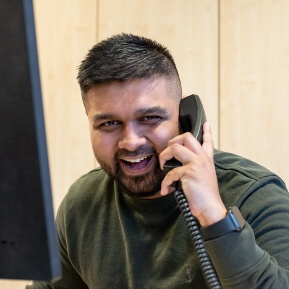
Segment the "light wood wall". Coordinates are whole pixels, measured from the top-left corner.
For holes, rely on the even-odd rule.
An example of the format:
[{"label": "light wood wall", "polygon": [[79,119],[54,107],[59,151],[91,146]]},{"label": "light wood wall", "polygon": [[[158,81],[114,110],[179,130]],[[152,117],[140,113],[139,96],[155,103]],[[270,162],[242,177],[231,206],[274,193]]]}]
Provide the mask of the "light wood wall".
[{"label": "light wood wall", "polygon": [[[134,33],[155,39],[168,47],[174,56],[179,70],[185,95],[192,93],[199,94],[203,101],[208,119],[213,127],[216,147],[248,157],[266,166],[278,174],[289,184],[289,177],[287,171],[289,160],[289,121],[288,117],[289,99],[289,38],[287,34],[289,27],[289,0],[121,0],[34,0],[42,85],[55,212],[72,182],[82,174],[93,168],[96,164],[91,150],[88,126],[76,80],[77,67],[88,50],[97,42],[115,33],[124,32]],[[21,289],[28,282],[22,281],[0,280],[1,289]]]},{"label": "light wood wall", "polygon": [[245,0],[227,0],[221,1],[220,10],[220,116],[219,132],[220,136],[220,147],[224,150],[232,151],[254,160],[264,165],[278,174],[289,184],[289,144],[289,41],[288,33],[289,25],[289,0]]}]

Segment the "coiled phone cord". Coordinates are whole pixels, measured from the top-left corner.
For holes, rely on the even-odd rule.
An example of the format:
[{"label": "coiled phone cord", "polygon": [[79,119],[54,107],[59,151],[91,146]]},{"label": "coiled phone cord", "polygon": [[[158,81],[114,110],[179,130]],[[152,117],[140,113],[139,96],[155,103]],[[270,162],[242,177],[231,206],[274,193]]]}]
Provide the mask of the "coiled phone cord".
[{"label": "coiled phone cord", "polygon": [[222,289],[220,282],[211,261],[209,256],[206,251],[200,231],[198,223],[196,218],[192,214],[188,205],[186,197],[181,189],[175,189],[175,196],[178,203],[181,211],[185,219],[187,225],[189,229],[190,235],[194,243],[199,261],[201,266],[201,268],[208,286],[208,288],[213,289]]}]

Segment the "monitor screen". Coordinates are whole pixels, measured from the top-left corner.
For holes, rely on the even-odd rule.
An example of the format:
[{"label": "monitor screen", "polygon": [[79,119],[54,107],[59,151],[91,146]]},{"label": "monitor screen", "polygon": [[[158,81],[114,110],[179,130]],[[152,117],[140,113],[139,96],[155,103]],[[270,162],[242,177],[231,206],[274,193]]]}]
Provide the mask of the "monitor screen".
[{"label": "monitor screen", "polygon": [[0,278],[5,279],[42,280],[50,280],[58,278],[61,274],[61,269],[54,220],[47,150],[40,80],[38,63],[36,39],[32,0],[0,0],[0,35],[1,39],[0,52]]}]

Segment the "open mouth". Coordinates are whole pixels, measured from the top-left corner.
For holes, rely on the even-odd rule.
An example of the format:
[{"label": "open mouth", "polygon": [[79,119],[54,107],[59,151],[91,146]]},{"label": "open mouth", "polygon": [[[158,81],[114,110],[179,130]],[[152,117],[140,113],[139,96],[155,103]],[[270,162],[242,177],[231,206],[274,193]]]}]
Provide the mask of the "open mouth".
[{"label": "open mouth", "polygon": [[122,159],[120,160],[123,165],[129,169],[133,170],[137,170],[145,168],[150,162],[153,156],[154,155],[148,155],[143,157],[132,159]]}]

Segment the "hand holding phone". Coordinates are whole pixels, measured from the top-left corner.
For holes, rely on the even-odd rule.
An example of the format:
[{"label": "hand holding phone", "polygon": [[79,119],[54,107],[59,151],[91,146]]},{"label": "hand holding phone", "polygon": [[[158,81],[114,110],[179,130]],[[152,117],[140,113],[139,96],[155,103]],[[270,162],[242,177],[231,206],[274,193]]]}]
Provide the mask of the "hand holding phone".
[{"label": "hand holding phone", "polygon": [[[175,178],[177,182],[175,193],[176,199],[185,218],[195,247],[208,288],[217,289],[222,288],[217,275],[204,246],[199,228],[199,223],[193,214],[181,187],[178,174],[183,174],[186,169],[186,165],[173,158],[173,159],[166,161],[163,167],[166,174],[173,169],[180,167],[177,171]],[[213,160],[213,145],[210,128],[207,125],[204,129],[204,145],[201,149],[201,158],[206,160],[205,163],[201,161],[201,165],[196,164],[193,158],[193,165],[199,167],[196,169],[189,168],[195,172],[189,175],[189,180],[186,185],[187,188],[190,187],[189,191],[201,190],[202,192],[197,193],[193,202],[196,209],[198,206],[198,201],[205,197],[204,191],[211,191],[211,195],[213,196],[213,202],[217,197],[217,203],[220,202],[222,206],[222,201],[219,196],[218,187]],[[191,132],[201,145],[203,142],[203,127],[206,120],[205,112],[200,99],[197,95],[191,95],[181,100],[180,105],[179,121],[180,125],[180,133]],[[190,135],[182,135],[182,141],[193,142],[196,148],[196,142]],[[194,158],[197,158],[197,152],[194,152]],[[193,187],[196,182],[196,188]]]},{"label": "hand holding phone", "polygon": [[[220,197],[219,192],[214,162],[214,150],[212,136],[210,128],[208,124],[205,125],[205,130],[203,130],[206,119],[205,113],[200,98],[196,95],[191,95],[181,100],[180,105],[180,111],[179,118],[181,135],[170,141],[168,149],[164,150],[160,155],[160,159],[168,159],[168,155],[173,155],[178,156],[178,161],[174,158],[165,162],[163,166],[164,172],[169,175],[163,180],[162,187],[162,194],[165,195],[171,190],[168,188],[173,186],[177,189],[183,189],[187,196],[192,212],[197,217],[203,226],[209,225],[222,218],[226,211],[226,209]],[[176,151],[171,145],[172,143],[182,145]],[[192,135],[183,133],[190,131]],[[209,215],[203,213],[210,211]],[[171,172],[174,168],[178,168]]]}]

